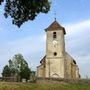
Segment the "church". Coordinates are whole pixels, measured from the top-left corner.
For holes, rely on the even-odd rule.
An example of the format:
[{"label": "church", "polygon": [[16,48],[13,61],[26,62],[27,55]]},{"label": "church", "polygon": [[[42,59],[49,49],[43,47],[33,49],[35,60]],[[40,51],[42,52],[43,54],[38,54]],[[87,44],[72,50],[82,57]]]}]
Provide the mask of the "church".
[{"label": "church", "polygon": [[60,25],[55,18],[55,21],[49,26],[45,29],[46,35],[46,52],[45,56],[41,59],[40,64],[41,65],[37,66],[37,77],[42,78],[55,78],[70,79],[78,79],[80,75],[79,74],[79,70],[78,66],[76,62],[65,50],[65,39],[64,37],[66,34],[65,28]]}]

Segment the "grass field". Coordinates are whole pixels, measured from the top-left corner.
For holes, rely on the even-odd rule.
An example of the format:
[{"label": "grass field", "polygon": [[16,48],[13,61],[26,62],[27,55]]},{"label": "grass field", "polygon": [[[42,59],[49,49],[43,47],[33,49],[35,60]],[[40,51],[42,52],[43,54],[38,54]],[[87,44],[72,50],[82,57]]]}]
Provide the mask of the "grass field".
[{"label": "grass field", "polygon": [[66,83],[54,82],[50,82],[36,83],[16,83],[4,82],[0,82],[0,90],[90,90],[90,84],[70,84]]}]

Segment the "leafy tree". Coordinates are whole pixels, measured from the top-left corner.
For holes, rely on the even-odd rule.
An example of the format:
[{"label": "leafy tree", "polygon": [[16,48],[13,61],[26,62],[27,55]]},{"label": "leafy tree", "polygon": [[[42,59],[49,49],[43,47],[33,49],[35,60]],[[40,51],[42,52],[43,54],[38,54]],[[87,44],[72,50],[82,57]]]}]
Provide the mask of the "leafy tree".
[{"label": "leafy tree", "polygon": [[20,76],[20,80],[21,79],[25,78],[23,79],[29,79],[30,77],[30,69],[27,62],[26,61],[21,54],[16,54],[13,58],[9,60],[9,65],[6,65],[4,68],[2,75],[6,77],[6,76],[10,77],[13,76],[11,77],[15,77],[19,78]]},{"label": "leafy tree", "polygon": [[24,78],[28,79],[30,75],[30,70],[28,66],[28,64],[25,60],[21,54],[17,54],[17,56],[16,54],[12,60],[13,62],[13,66],[16,71],[15,70],[15,75],[16,73],[19,77],[20,76],[21,79]]},{"label": "leafy tree", "polygon": [[[6,0],[5,7],[5,11],[4,15],[7,19],[8,16],[11,16],[12,20],[12,23],[18,26],[19,27],[25,22],[29,20],[34,20],[37,15],[41,12],[42,13],[48,13],[48,12],[50,9],[50,4],[49,0]],[[1,0],[0,3],[1,5],[1,2],[4,0]]]},{"label": "leafy tree", "polygon": [[35,81],[36,79],[35,75],[35,71],[31,71],[30,77],[31,81]]},{"label": "leafy tree", "polygon": [[5,0],[0,0],[0,6],[1,4],[1,3]]},{"label": "leafy tree", "polygon": [[11,76],[14,76],[16,71],[15,67],[14,69],[13,61],[11,59],[7,62],[9,62],[9,67],[11,72]]},{"label": "leafy tree", "polygon": [[11,76],[11,72],[9,67],[10,66],[6,65],[3,70],[2,75],[4,77],[10,77]]},{"label": "leafy tree", "polygon": [[21,80],[22,78],[29,79],[30,75],[30,70],[28,66],[28,63],[26,62],[21,54],[19,54],[15,55],[15,57],[13,59],[13,65],[16,71],[16,73],[19,77],[20,75]]},{"label": "leafy tree", "polygon": [[31,72],[29,68],[27,67],[23,67],[25,68],[21,68],[19,75],[20,75],[21,79],[25,78],[26,80],[30,79],[30,72]]}]

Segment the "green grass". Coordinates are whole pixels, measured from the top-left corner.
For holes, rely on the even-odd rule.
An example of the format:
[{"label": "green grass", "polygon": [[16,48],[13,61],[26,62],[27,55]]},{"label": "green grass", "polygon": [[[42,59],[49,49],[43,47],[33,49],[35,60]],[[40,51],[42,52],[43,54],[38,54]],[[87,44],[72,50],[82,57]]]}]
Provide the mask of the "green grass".
[{"label": "green grass", "polygon": [[71,84],[67,83],[53,82],[48,82],[34,83],[16,83],[4,82],[0,82],[0,90],[90,90],[90,84]]}]

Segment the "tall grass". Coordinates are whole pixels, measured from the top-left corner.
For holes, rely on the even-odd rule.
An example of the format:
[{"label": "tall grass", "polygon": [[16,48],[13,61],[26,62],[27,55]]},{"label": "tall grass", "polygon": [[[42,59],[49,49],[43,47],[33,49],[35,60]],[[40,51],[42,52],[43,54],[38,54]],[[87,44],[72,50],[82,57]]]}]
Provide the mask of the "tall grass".
[{"label": "tall grass", "polygon": [[0,82],[0,90],[90,90],[90,84],[71,84],[67,83],[53,82],[48,82],[34,83],[18,83],[4,82]]}]

